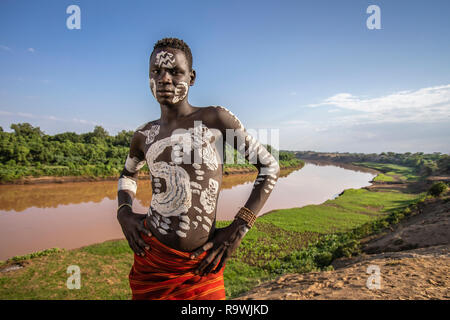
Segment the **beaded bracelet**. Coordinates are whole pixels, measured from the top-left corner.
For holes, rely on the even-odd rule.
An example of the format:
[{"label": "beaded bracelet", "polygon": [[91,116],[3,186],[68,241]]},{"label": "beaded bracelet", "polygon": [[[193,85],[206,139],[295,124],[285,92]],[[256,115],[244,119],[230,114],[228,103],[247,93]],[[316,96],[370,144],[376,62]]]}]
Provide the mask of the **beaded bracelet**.
[{"label": "beaded bracelet", "polygon": [[235,219],[238,218],[239,218],[245,221],[246,222],[248,227],[251,228],[253,225],[256,219],[256,215],[249,209],[245,207],[241,207],[237,214],[236,213]]},{"label": "beaded bracelet", "polygon": [[132,206],[128,203],[124,203],[122,204],[118,207],[117,211],[118,213],[120,209],[125,206],[129,206],[132,210]]}]

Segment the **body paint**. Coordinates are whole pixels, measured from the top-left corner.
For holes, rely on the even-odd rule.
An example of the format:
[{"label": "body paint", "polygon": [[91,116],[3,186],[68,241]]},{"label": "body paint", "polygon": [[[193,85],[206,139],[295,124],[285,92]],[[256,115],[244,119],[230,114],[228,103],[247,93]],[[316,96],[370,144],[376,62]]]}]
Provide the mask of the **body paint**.
[{"label": "body paint", "polygon": [[157,97],[156,96],[156,84],[154,79],[152,77],[150,80],[150,88],[152,93],[156,100]]},{"label": "body paint", "polygon": [[175,88],[174,96],[172,100],[172,103],[176,103],[183,100],[187,95],[189,88],[188,84],[185,82],[179,82]]},{"label": "body paint", "polygon": [[169,52],[165,51],[160,51],[156,56],[155,63],[159,68],[163,67],[171,69],[175,67],[176,65],[175,58],[173,54]]},{"label": "body paint", "polygon": [[118,190],[126,190],[132,192],[135,196],[137,189],[137,183],[132,179],[126,176],[122,176],[118,181]]},{"label": "body paint", "polygon": [[128,172],[133,173],[135,173],[141,169],[145,164],[146,163],[144,159],[142,162],[139,158],[135,157],[130,157],[128,153],[127,158],[125,164],[125,168]]}]

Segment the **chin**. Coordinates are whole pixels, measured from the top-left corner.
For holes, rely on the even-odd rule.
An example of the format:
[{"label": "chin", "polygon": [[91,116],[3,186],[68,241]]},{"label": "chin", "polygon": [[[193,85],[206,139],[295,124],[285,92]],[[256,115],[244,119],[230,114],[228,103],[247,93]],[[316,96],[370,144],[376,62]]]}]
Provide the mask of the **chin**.
[{"label": "chin", "polygon": [[173,106],[177,104],[178,103],[174,103],[173,104],[172,99],[162,99],[158,100],[159,103],[167,106]]}]

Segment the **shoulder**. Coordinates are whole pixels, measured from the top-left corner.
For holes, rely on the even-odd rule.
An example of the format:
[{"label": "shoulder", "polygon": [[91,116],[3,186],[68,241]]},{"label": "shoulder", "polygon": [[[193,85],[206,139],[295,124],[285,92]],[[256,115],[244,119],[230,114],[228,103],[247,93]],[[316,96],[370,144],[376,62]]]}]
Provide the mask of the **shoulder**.
[{"label": "shoulder", "polygon": [[132,145],[140,146],[139,147],[139,148],[143,148],[143,146],[147,139],[151,136],[156,136],[159,132],[159,126],[160,120],[158,119],[156,120],[150,121],[143,124],[137,127],[134,132],[132,139]]},{"label": "shoulder", "polygon": [[223,128],[225,129],[229,128],[236,129],[244,129],[243,125],[236,115],[229,109],[223,106],[210,106],[212,107],[207,107],[209,108],[208,112],[212,114],[216,122],[216,124],[219,128]]},{"label": "shoulder", "polygon": [[150,121],[143,124],[139,126],[135,129],[135,134],[141,132],[141,133],[147,130],[152,128],[153,126],[158,125],[159,127],[159,123],[160,119],[158,119],[156,120]]}]

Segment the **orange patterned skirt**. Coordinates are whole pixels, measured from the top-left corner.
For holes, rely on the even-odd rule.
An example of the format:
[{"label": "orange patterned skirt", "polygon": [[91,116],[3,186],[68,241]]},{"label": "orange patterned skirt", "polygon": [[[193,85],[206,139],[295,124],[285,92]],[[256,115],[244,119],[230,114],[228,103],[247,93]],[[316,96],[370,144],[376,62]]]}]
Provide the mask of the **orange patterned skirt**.
[{"label": "orange patterned skirt", "polygon": [[142,235],[143,239],[149,244],[150,250],[145,250],[145,256],[141,256],[134,254],[134,263],[129,275],[129,279],[133,300],[225,300],[225,292],[223,276],[224,266],[219,272],[201,276],[193,273],[208,252],[204,252],[195,259],[190,260],[190,253],[176,250],[164,245],[153,236]]}]

